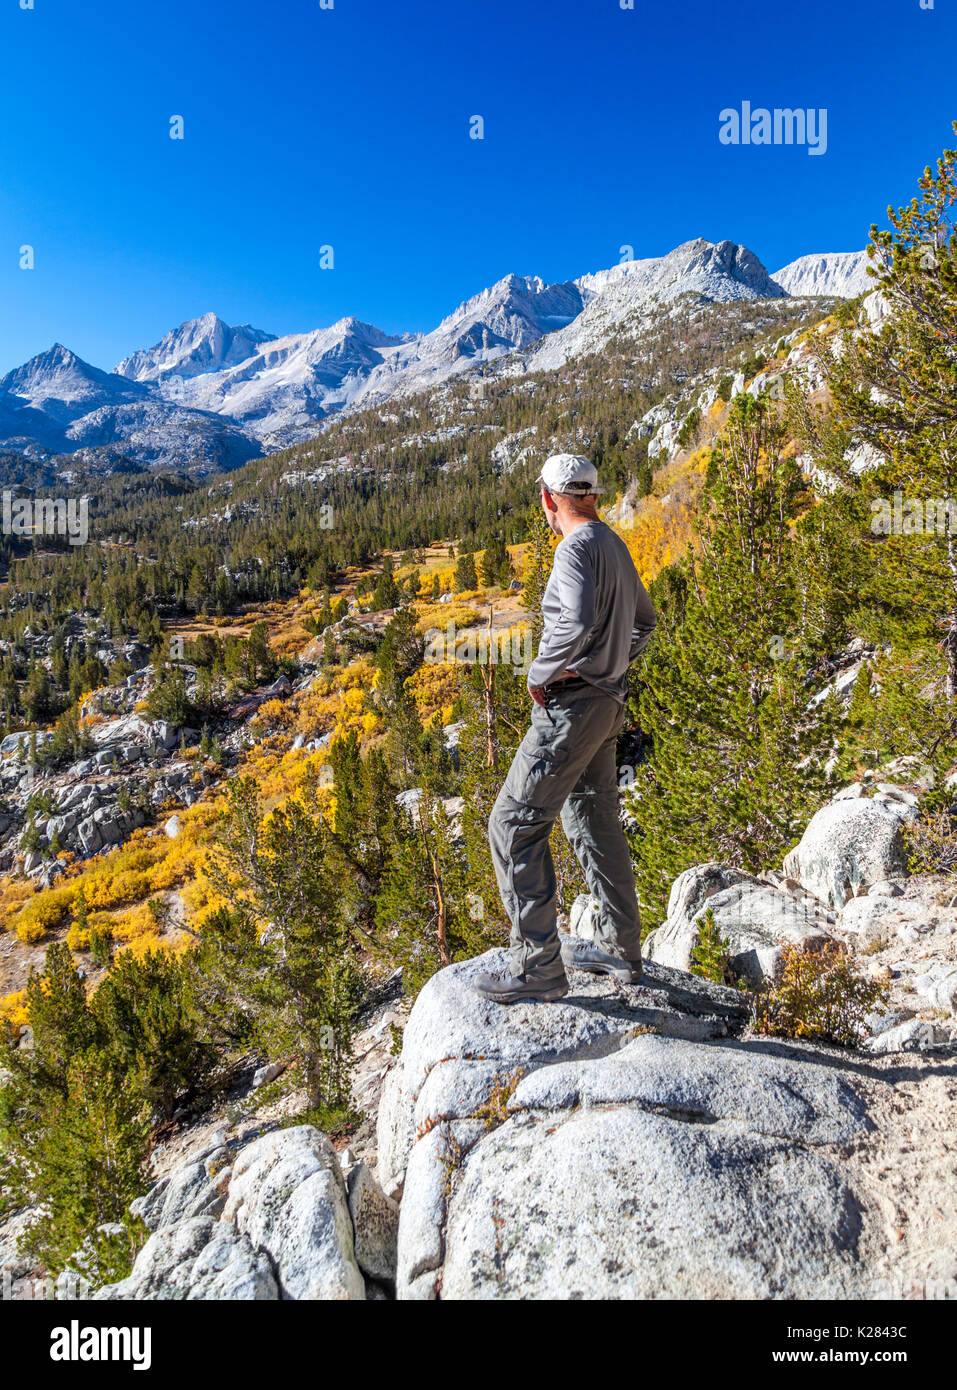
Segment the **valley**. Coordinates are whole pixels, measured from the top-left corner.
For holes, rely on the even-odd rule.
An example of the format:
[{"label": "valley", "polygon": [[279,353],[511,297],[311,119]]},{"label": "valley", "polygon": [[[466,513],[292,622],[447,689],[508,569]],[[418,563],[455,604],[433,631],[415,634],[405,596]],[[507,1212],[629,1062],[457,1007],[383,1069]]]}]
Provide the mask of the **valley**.
[{"label": "valley", "polygon": [[[316,334],[280,337],[205,315],[103,374],[59,348],[0,382],[12,490],[42,483],[88,505],[89,541],[7,534],[0,558],[0,1025],[10,1074],[0,1112],[8,1222],[0,1231],[18,1281],[87,1278],[108,1298],[182,1296],[436,1298],[499,1278],[472,1213],[519,1190],[523,1139],[554,1109],[560,1173],[573,1163],[579,1092],[602,1159],[648,1141],[686,1173],[688,1143],[709,1172],[712,1141],[815,1177],[825,1213],[812,1255],[795,1245],[779,1278],[770,1249],[694,1289],[801,1298],[825,1272],[834,1296],[870,1296],[882,1279],[910,1277],[923,1256],[948,1279],[947,1247],[932,1232],[890,1256],[884,1172],[908,1106],[924,1118],[957,1033],[953,826],[957,744],[942,623],[956,624],[944,581],[946,536],[922,534],[921,565],[870,526],[873,498],[901,481],[883,417],[870,416],[846,370],[885,382],[880,356],[896,321],[853,253],[806,257],[771,277],[746,247],[697,242],[556,286],[510,276],[463,305],[431,334],[392,340],[351,319]],[[488,813],[528,719],[525,677],[555,543],[536,506],[538,472],[551,453],[587,453],[603,481],[602,515],[624,540],[659,614],[658,637],[632,672],[618,778],[643,921],[649,980],[638,992],[590,984],[556,1016],[575,1044],[489,1030],[467,1001],[475,958],[497,961],[508,934],[487,844]],[[302,1209],[331,1229],[317,1267],[298,1266],[256,1202],[285,1162],[307,1183],[321,1170],[337,1194]],[[564,930],[588,940],[595,907],[563,831],[551,838]],[[617,1250],[617,1201],[632,1202],[630,1167],[618,1163],[594,1219]],[[646,1286],[625,1257],[584,1280],[595,1297]],[[807,1144],[779,1100],[781,1080],[816,1116]],[[58,1162],[80,1131],[86,1186],[61,1183]],[[754,1101],[746,1110],[711,1072],[718,1049]],[[693,1098],[690,1123],[663,1078],[675,1057]],[[677,1246],[659,1268],[670,1294],[685,1288],[685,1256]],[[893,1089],[898,1053],[920,1053],[911,1092]],[[100,1144],[123,1156],[123,1182],[104,1183]],[[840,1210],[857,1201],[868,1220],[845,1244]],[[847,1197],[835,1163],[846,1147],[856,1155]],[[221,1241],[225,1252],[212,1283],[200,1272]],[[774,1183],[756,1198],[778,1220]]]}]

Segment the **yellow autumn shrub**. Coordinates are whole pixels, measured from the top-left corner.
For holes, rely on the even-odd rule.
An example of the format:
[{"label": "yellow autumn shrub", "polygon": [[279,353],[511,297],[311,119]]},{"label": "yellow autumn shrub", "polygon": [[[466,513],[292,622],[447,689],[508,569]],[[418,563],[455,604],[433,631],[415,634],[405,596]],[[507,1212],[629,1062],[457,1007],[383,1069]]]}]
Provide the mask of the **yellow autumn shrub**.
[{"label": "yellow autumn shrub", "polygon": [[7,876],[0,880],[0,925],[6,926],[12,926],[11,919],[17,913],[24,903],[34,896],[35,891],[33,883],[29,880],[21,879],[14,880]]},{"label": "yellow autumn shrub", "polygon": [[77,889],[71,884],[51,888],[37,893],[9,921],[8,926],[23,943],[32,944],[43,939],[44,935],[62,928],[72,909]]},{"label": "yellow autumn shrub", "polygon": [[8,909],[5,925],[26,943],[33,943],[66,926],[74,910],[75,900],[82,889],[90,914],[99,914],[134,908],[155,895],[179,886],[194,875],[218,809],[215,799],[199,803],[181,812],[182,831],[175,839],[144,829],[134,831],[125,844],[83,865],[77,865],[67,882],[35,893],[32,885],[0,884],[3,905]]},{"label": "yellow autumn shrub", "polygon": [[158,936],[151,933],[144,933],[124,943],[115,952],[114,959],[127,954],[141,960],[154,953],[164,953],[170,955],[177,955],[182,953],[183,945]]},{"label": "yellow autumn shrub", "polygon": [[406,687],[415,701],[420,718],[425,725],[437,714],[451,713],[452,705],[458,695],[462,668],[451,662],[438,663],[426,663],[416,670],[406,683]]},{"label": "yellow autumn shrub", "polygon": [[26,989],[9,993],[0,1000],[0,1032],[7,1032],[15,1035],[23,1027],[27,1026],[29,1019],[27,1007],[27,994]]},{"label": "yellow autumn shrub", "polygon": [[458,598],[452,603],[430,603],[417,606],[417,630],[421,635],[438,630],[444,638],[451,623],[459,636],[462,629],[474,626],[481,621],[481,614],[474,607]]},{"label": "yellow autumn shrub", "polygon": [[147,934],[158,935],[158,921],[146,902],[141,902],[128,910],[116,915],[111,922],[111,936],[116,941],[127,941]]}]

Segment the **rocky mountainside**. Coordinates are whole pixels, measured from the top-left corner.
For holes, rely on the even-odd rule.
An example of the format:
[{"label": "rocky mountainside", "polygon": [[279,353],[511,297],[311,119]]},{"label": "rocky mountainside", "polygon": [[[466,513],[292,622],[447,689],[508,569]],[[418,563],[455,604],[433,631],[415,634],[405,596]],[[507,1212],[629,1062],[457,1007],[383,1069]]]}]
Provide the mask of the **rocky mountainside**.
[{"label": "rocky mountainside", "polygon": [[830,296],[853,299],[873,288],[873,281],[867,276],[868,257],[866,251],[841,253],[828,253],[801,257],[774,273],[772,279],[791,296]]},{"label": "rocky mountainside", "polygon": [[746,248],[727,241],[715,244],[697,238],[677,248],[664,257],[624,262],[612,269],[588,275],[576,282],[586,299],[586,309],[565,328],[540,341],[535,350],[523,358],[527,370],[550,370],[580,356],[599,351],[616,333],[635,334],[668,305],[685,296],[690,302],[717,303],[785,298],[783,291],[769,276],[755,255]]},{"label": "rocky mountainside", "polygon": [[296,334],[268,340],[244,361],[217,371],[210,370],[186,379],[176,376],[160,377],[156,390],[232,420],[259,446],[261,452],[285,443],[311,438],[322,418],[352,401],[357,386],[385,361],[386,350],[394,348],[398,340],[350,317],[325,329],[306,334]]},{"label": "rocky mountainside", "polygon": [[[505,952],[495,951],[437,972],[409,1009],[397,972],[383,982],[358,1021],[351,1101],[361,1120],[344,1147],[309,1124],[292,1124],[302,1096],[261,1101],[285,1063],[247,1061],[226,1092],[183,1111],[153,1150],[151,1187],[133,1206],[150,1232],[127,1278],[92,1293],[99,1300],[175,1299],[304,1300],[626,1298],[882,1299],[957,1287],[952,1191],[957,1171],[957,1102],[950,1076],[957,1039],[957,883],[945,874],[909,874],[904,837],[926,788],[905,759],[842,787],[818,810],[785,860],[757,875],[717,862],[695,864],[673,882],[665,919],[645,938],[646,976],[640,987],[574,973],[568,998],[555,1005],[496,1006],[471,992],[475,972],[505,967]],[[180,730],[134,712],[155,673],[144,665],[112,696],[113,716],[95,725],[87,757],[40,779],[23,772],[21,735],[0,744],[7,823],[0,828],[9,860],[28,797],[44,799],[34,820],[41,842],[54,835],[83,860],[122,840],[144,818],[130,792],[149,785],[151,807],[188,806],[205,790],[177,749]],[[779,977],[786,949],[841,944],[864,975],[889,982],[888,997],[865,1018],[858,1049],[765,1036],[754,1030],[749,994],[692,974],[694,949],[707,911],[727,946],[729,974],[757,991]],[[262,702],[307,699],[316,671],[306,668],[300,680],[267,686],[224,722],[224,771],[234,777]],[[16,1244],[36,1213],[22,1210],[0,1227],[0,1262],[15,1298],[33,1296],[44,1280]],[[582,894],[561,925],[582,940],[594,935],[596,903]],[[97,1273],[81,1253],[59,1279],[59,1297],[91,1295],[82,1280]],[[22,867],[38,883],[49,877],[49,860],[38,853]],[[180,836],[182,811],[164,821],[164,839]]]},{"label": "rocky mountainside", "polygon": [[232,422],[220,416],[163,400],[142,384],[92,366],[58,343],[0,379],[0,441],[5,449],[34,460],[56,455],[86,454],[92,459],[103,454],[155,467],[187,469],[200,474],[236,467],[256,456],[259,450]]},{"label": "rocky mountainside", "polygon": [[[718,864],[696,865],[675,882],[667,921],[650,939],[645,981],[635,987],[575,972],[570,995],[558,1005],[494,1005],[471,992],[473,975],[506,964],[501,951],[442,970],[429,981],[410,1011],[387,989],[358,1034],[354,1098],[368,1120],[346,1150],[307,1124],[284,1129],[282,1108],[253,1113],[252,1101],[277,1068],[241,1077],[226,1114],[208,1113],[154,1154],[155,1186],[133,1205],[151,1232],[127,1279],[94,1295],[105,1300],[192,1298],[281,1299],[875,1299],[937,1296],[957,1281],[951,1192],[957,1163],[955,1095],[949,1077],[955,1040],[957,905],[952,882],[905,873],[899,831],[912,813],[913,795],[888,783],[846,789],[816,815],[784,867],[756,878]],[[894,991],[861,1052],[759,1036],[750,1027],[746,995],[688,974],[687,946],[706,907],[732,940],[733,968],[771,977],[783,945],[812,936],[844,940],[876,974],[893,960]],[[582,898],[571,912],[570,930],[586,939],[593,928],[591,900]],[[28,1296],[29,1274],[13,1257],[19,1296]],[[395,1025],[404,1025],[398,1059],[385,1043]],[[76,1289],[80,1262],[60,1280],[63,1293]],[[12,1252],[16,1221],[1,1234]]]},{"label": "rocky mountainside", "polygon": [[183,469],[198,474],[233,468],[255,456],[312,438],[330,416],[422,392],[482,365],[511,376],[553,370],[575,359],[602,351],[611,339],[645,332],[680,301],[686,304],[727,304],[804,295],[858,294],[859,256],[807,257],[771,278],[752,251],[727,241],[714,244],[697,238],[660,257],[632,261],[551,286],[539,278],[509,275],[462,303],[431,332],[393,336],[349,316],[324,329],[278,337],[249,325],[230,327],[212,312],[179,325],[152,347],[131,354],[111,374],[92,367],[58,344],[0,380],[0,445],[34,460],[83,451],[86,460],[125,458],[150,467]]},{"label": "rocky mountainside", "polygon": [[164,336],[153,348],[139,351],[122,361],[115,369],[116,374],[140,382],[158,382],[172,377],[185,379],[224,368],[246,360],[261,345],[274,339],[274,335],[247,325],[231,327],[212,312],[188,321]]}]

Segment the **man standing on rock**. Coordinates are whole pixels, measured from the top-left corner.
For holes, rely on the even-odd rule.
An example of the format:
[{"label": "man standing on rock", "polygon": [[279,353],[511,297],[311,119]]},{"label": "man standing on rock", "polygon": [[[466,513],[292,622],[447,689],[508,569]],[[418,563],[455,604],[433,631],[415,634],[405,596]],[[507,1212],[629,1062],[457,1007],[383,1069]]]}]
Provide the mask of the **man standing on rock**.
[{"label": "man standing on rock", "polygon": [[541,503],[550,528],[561,537],[542,603],[544,630],[537,655],[528,672],[528,688],[533,702],[531,726],[518,749],[489,819],[489,839],[501,898],[511,923],[511,969],[505,976],[479,975],[474,986],[483,997],[504,1003],[526,1000],[555,1001],[567,995],[568,987],[557,928],[557,892],[548,836],[558,815],[601,910],[594,944],[572,939],[565,945],[564,960],[570,967],[612,975],[626,983],[639,983],[642,973],[638,908],[629,850],[619,818],[616,740],[624,719],[627,668],[649,642],[657,617],[624,543],[597,515],[597,471],[587,458],[562,453],[548,459],[541,473]]}]

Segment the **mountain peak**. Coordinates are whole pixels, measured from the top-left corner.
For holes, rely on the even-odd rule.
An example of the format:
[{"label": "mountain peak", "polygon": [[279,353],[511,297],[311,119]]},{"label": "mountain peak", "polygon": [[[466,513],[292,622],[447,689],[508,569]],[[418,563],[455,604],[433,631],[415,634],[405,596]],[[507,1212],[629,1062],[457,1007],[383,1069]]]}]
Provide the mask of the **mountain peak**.
[{"label": "mountain peak", "polygon": [[[83,383],[100,385],[110,380],[110,375],[86,362],[63,344],[55,342],[51,347],[37,354],[26,362],[13,370],[0,380],[0,394],[9,393],[31,397],[39,393],[53,395],[64,390],[74,391]],[[53,390],[53,382],[58,383],[58,391]]]},{"label": "mountain peak", "polygon": [[662,280],[667,282],[673,272],[679,281],[687,280],[687,289],[709,294],[709,280],[713,279],[716,296],[723,299],[736,297],[723,292],[731,287],[729,282],[746,288],[750,293],[742,297],[783,298],[781,286],[775,283],[758,257],[746,246],[727,240],[713,243],[703,238],[698,238],[678,246],[663,258],[661,264]]},{"label": "mountain peak", "polygon": [[627,333],[660,304],[666,304],[688,294],[703,303],[786,298],[786,292],[771,279],[761,261],[748,248],[728,240],[713,243],[700,236],[685,242],[660,257],[626,260],[606,270],[588,274],[574,282],[586,307],[563,330],[553,333],[535,345],[525,364],[532,370],[551,370],[576,357],[601,351],[610,338],[623,331]]},{"label": "mountain peak", "polygon": [[[670,312],[669,305],[685,297],[698,304],[786,298],[790,294],[853,294],[865,254],[843,253],[802,258],[771,277],[752,250],[731,240],[710,241],[699,235],[656,257],[624,261],[576,280],[553,283],[511,271],[464,301],[431,331],[392,336],[351,314],[328,327],[276,337],[247,323],[232,326],[211,310],[178,325],[151,347],[132,353],[110,374],[97,370],[58,342],[4,378],[0,385],[10,423],[8,437],[54,438],[53,428],[31,421],[29,406],[57,424],[55,447],[61,451],[83,437],[106,442],[142,431],[141,456],[151,461],[167,454],[171,438],[192,449],[200,415],[221,430],[214,447],[235,457],[237,439],[248,449],[270,450],[312,437],[330,415],[426,390],[480,364],[509,359],[507,371],[548,371],[578,357],[601,352],[613,338],[640,332],[651,316]],[[153,435],[167,441],[160,447],[151,442]]]},{"label": "mountain peak", "polygon": [[186,379],[211,371],[238,364],[252,356],[261,344],[275,339],[275,335],[246,324],[232,327],[212,311],[197,318],[187,320],[168,333],[150,349],[137,351],[117,365],[115,373],[136,381],[157,383],[171,378]]},{"label": "mountain peak", "polygon": [[32,366],[46,368],[52,368],[64,366],[75,366],[86,367],[92,372],[98,370],[85,362],[74,352],[59,342],[55,342],[46,350],[37,354],[23,366],[28,367]]},{"label": "mountain peak", "polygon": [[324,330],[326,333],[359,338],[364,342],[379,346],[397,343],[399,339],[391,336],[375,326],[350,315],[335,322],[328,330]]}]

